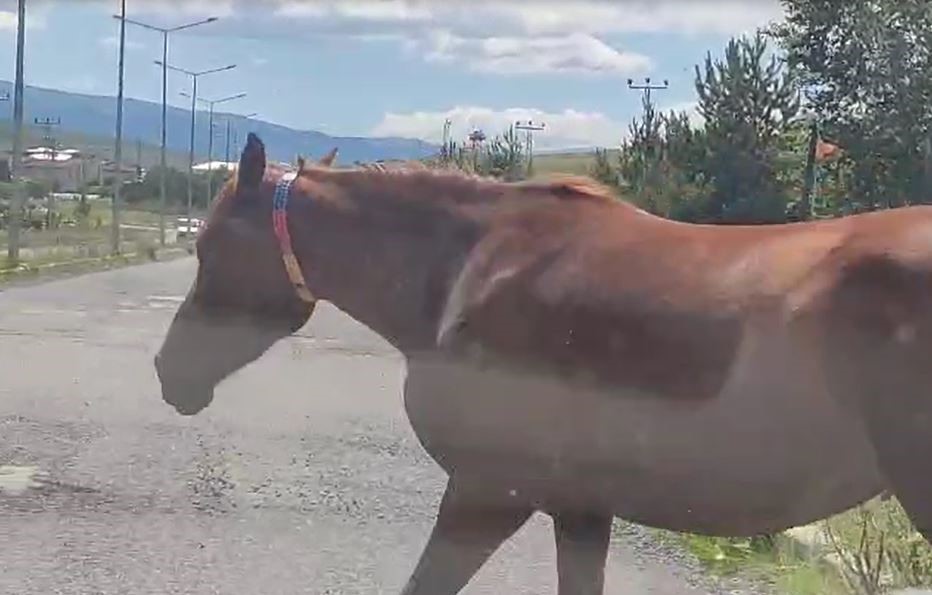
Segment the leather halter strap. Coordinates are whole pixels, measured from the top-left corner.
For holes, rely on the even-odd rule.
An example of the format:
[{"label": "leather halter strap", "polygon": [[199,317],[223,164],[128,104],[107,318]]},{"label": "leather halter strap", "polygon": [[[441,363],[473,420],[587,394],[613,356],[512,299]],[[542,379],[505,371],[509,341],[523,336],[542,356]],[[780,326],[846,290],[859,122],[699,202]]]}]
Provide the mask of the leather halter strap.
[{"label": "leather halter strap", "polygon": [[294,252],[288,226],[287,213],[287,208],[294,181],[298,175],[293,172],[289,172],[282,176],[276,185],[273,202],[273,210],[272,215],[274,232],[278,241],[284,266],[288,277],[300,299],[313,307],[317,300],[308,288],[305,278]]}]

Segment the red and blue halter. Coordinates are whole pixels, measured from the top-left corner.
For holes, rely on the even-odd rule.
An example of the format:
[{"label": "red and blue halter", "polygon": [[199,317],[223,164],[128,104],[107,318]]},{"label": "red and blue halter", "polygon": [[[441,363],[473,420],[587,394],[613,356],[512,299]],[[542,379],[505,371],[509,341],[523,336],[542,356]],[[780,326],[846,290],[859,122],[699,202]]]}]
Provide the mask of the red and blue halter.
[{"label": "red and blue halter", "polygon": [[288,203],[297,174],[292,171],[283,175],[276,185],[273,202],[273,209],[272,216],[274,232],[278,240],[286,273],[299,298],[313,307],[316,302],[315,298],[308,288],[304,275],[293,251],[292,242],[288,227],[287,214]]}]

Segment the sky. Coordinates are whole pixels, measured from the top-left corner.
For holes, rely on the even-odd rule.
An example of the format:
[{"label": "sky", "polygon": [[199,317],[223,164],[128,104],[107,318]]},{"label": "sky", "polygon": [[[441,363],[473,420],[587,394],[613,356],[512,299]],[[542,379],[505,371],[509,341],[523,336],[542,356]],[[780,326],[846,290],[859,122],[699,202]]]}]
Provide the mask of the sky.
[{"label": "sky", "polygon": [[[174,26],[215,15],[218,21],[170,35],[169,63],[193,71],[236,64],[236,69],[201,78],[198,94],[210,100],[246,92],[246,97],[225,104],[224,109],[292,127],[345,136],[401,136],[439,142],[448,117],[454,139],[461,139],[478,126],[489,135],[501,133],[514,121],[531,119],[546,126],[534,139],[540,149],[618,145],[640,109],[641,93],[628,88],[627,80],[669,81],[669,88],[653,94],[660,108],[691,110],[694,106],[694,65],[703,61],[708,51],[717,56],[731,36],[749,33],[781,16],[779,0],[339,0],[127,0],[127,17],[162,26]],[[111,17],[119,8],[118,0],[27,0],[26,82],[30,85],[100,95],[116,94],[119,21]],[[161,34],[127,25],[126,96],[160,102],[162,75],[153,61],[161,58]],[[16,17],[15,0],[0,0],[0,79],[13,79]],[[189,105],[180,92],[190,90],[190,78],[172,71],[167,82],[169,103],[182,107]]]}]

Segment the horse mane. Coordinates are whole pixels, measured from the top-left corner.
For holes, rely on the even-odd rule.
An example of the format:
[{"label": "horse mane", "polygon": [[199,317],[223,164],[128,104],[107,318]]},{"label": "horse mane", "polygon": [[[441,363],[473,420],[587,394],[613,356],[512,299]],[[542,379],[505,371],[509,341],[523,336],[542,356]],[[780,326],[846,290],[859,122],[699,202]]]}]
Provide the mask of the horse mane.
[{"label": "horse mane", "polygon": [[480,192],[488,190],[490,195],[499,196],[505,194],[510,190],[523,194],[549,195],[562,200],[593,200],[599,202],[619,202],[609,187],[587,176],[568,174],[554,174],[541,179],[510,182],[453,168],[434,168],[417,161],[411,161],[403,164],[386,167],[381,164],[359,164],[353,168],[337,170],[327,170],[310,164],[300,173],[305,174],[311,169],[339,172],[344,175],[354,173],[372,181],[388,181],[405,182],[415,186],[422,182],[448,184],[461,188],[469,186]]}]

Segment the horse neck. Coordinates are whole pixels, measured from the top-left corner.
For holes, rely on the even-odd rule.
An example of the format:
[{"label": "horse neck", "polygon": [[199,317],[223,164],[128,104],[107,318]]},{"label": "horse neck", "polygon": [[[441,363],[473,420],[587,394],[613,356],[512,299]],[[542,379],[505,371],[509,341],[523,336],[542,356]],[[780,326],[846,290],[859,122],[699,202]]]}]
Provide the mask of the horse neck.
[{"label": "horse neck", "polygon": [[309,284],[314,293],[365,325],[403,352],[430,350],[435,345],[437,328],[446,297],[468,254],[481,234],[480,225],[452,209],[426,208],[409,200],[399,200],[397,192],[379,191],[377,186],[359,184],[355,177],[343,174],[327,186],[337,189],[345,204],[337,205],[312,199],[305,204],[306,214],[298,213],[293,235],[296,255],[305,269]]}]

